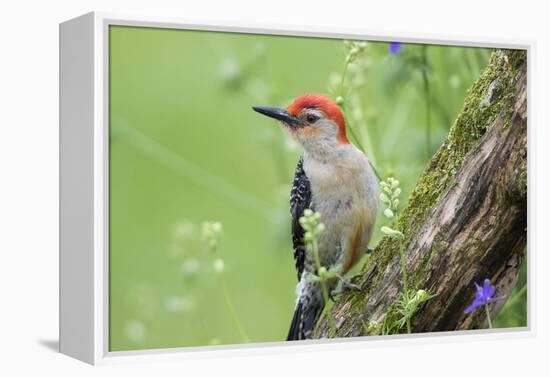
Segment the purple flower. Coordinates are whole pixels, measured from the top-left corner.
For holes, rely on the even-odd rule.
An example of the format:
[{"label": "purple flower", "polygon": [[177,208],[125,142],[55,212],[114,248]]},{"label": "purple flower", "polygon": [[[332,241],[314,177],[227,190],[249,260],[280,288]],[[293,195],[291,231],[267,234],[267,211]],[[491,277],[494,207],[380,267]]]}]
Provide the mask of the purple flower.
[{"label": "purple flower", "polygon": [[397,55],[400,51],[402,46],[400,42],[391,42],[389,46],[389,49],[392,54]]},{"label": "purple flower", "polygon": [[499,297],[492,297],[495,292],[495,286],[491,285],[489,279],[485,279],[482,287],[478,285],[478,284],[474,282],[476,289],[476,296],[474,300],[470,306],[464,311],[464,314],[468,314],[476,308],[483,305],[493,302],[502,300],[506,297],[503,296]]}]

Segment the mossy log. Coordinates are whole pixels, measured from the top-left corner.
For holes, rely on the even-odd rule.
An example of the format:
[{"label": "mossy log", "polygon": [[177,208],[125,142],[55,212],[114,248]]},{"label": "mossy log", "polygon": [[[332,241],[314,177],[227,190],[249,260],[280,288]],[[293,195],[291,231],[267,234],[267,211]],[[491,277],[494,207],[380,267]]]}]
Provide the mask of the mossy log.
[{"label": "mossy log", "polygon": [[[436,296],[422,305],[412,319],[412,332],[428,332],[483,328],[487,327],[485,311],[481,309],[465,316],[464,311],[475,296],[474,282],[482,283],[486,277],[497,287],[496,296],[508,296],[515,285],[520,265],[526,249],[527,228],[527,89],[526,52],[518,50],[497,50],[492,53],[489,65],[469,91],[463,108],[447,137],[422,174],[398,222],[399,229],[404,233],[409,289],[425,289]],[[363,265],[360,275],[353,279],[364,291],[343,294],[332,308],[336,334],[328,328],[326,318],[320,321],[315,337],[345,337],[377,334],[366,329],[371,321],[382,323],[387,316],[395,316],[396,302],[403,288],[398,241],[385,237]],[[503,305],[502,301],[490,305],[493,319]]]}]

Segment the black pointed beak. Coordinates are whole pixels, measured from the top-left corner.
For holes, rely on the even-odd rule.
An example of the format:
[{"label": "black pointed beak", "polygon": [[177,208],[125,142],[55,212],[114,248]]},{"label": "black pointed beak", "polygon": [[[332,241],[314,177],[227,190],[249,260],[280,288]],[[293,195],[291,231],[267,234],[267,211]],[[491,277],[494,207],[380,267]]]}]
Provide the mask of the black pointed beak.
[{"label": "black pointed beak", "polygon": [[259,113],[267,116],[281,121],[291,126],[301,126],[305,123],[302,120],[289,114],[287,110],[279,108],[266,106],[254,106],[252,109]]}]

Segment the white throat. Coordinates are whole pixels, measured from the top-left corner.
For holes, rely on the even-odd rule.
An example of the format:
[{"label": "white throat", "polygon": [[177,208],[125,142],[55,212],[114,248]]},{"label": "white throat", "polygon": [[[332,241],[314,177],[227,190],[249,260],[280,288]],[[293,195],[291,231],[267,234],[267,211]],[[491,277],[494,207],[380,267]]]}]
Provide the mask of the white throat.
[{"label": "white throat", "polygon": [[325,164],[334,161],[341,161],[342,156],[350,152],[350,149],[356,149],[352,144],[343,144],[338,142],[333,138],[322,139],[316,138],[313,140],[308,140],[302,143],[304,150],[304,159],[313,159]]}]

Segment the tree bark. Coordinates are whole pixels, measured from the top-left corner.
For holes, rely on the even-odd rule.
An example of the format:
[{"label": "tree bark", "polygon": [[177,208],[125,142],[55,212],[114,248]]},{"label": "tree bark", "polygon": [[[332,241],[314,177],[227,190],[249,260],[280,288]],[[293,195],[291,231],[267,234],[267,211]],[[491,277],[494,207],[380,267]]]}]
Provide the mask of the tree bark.
[{"label": "tree bark", "polygon": [[[436,296],[423,304],[412,317],[412,332],[428,332],[480,328],[487,327],[485,311],[481,308],[467,315],[463,312],[475,297],[474,281],[481,284],[486,277],[497,287],[495,296],[508,296],[515,285],[519,269],[526,248],[527,232],[527,89],[526,52],[518,50],[495,50],[488,66],[468,93],[464,107],[444,142],[423,173],[398,221],[398,227],[404,234],[404,240],[409,289],[425,289]],[[349,292],[339,298],[331,310],[337,330],[335,334],[328,328],[326,318],[320,321],[315,337],[345,337],[378,334],[367,329],[369,322],[381,323],[387,316],[395,316],[396,303],[403,288],[398,240],[385,237],[379,244],[363,266],[360,275],[352,279],[363,288],[363,292]],[[490,305],[491,315],[493,319],[505,302],[501,301]]]}]

